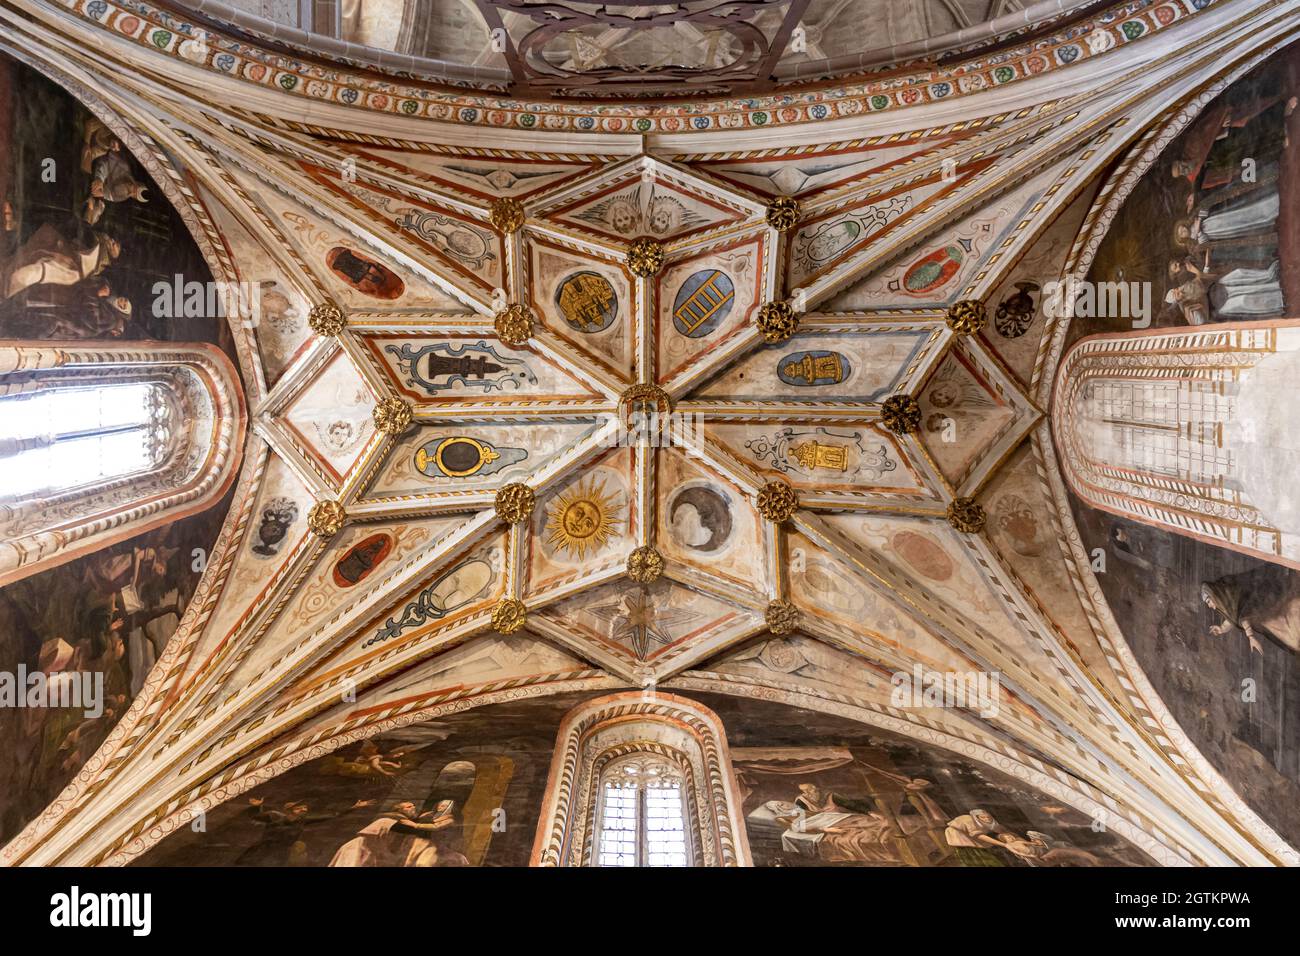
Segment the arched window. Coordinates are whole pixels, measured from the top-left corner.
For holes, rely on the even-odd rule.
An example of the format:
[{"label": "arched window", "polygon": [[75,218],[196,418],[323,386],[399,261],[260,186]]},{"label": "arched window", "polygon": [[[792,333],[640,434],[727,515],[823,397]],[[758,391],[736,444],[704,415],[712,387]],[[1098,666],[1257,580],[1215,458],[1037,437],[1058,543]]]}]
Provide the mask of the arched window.
[{"label": "arched window", "polygon": [[1051,427],[1069,489],[1088,505],[1134,521],[1294,567],[1300,567],[1300,501],[1289,479],[1300,465],[1300,454],[1288,416],[1274,414],[1290,402],[1300,365],[1300,320],[1238,322],[1090,336],[1075,344],[1062,361],[1054,389]]},{"label": "arched window", "polygon": [[696,702],[672,695],[633,692],[595,699],[572,709],[561,726],[551,768],[543,814],[533,851],[534,866],[748,866],[748,845],[739,812],[740,802],[721,723],[711,711]]},{"label": "arched window", "polygon": [[0,502],[11,504],[38,496],[45,497],[154,471],[168,458],[176,433],[180,409],[163,381],[107,382],[86,387],[54,385],[30,392],[0,396]]},{"label": "arched window", "polygon": [[236,472],[245,424],[245,410],[238,376],[226,355],[213,346],[160,343],[5,343],[0,346],[0,586],[205,508],[227,489]]},{"label": "arched window", "polygon": [[651,754],[637,754],[608,766],[601,777],[599,834],[596,855],[599,866],[686,867],[691,856],[688,845],[683,772],[664,758]]}]

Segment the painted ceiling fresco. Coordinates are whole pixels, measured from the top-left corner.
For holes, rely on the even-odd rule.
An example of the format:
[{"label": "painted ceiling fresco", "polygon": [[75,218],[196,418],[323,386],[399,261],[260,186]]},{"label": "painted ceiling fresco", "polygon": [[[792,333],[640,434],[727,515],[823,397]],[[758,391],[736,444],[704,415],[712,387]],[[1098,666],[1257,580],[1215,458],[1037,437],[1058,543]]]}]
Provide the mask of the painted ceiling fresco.
[{"label": "painted ceiling fresco", "polygon": [[[25,807],[0,855],[5,864],[356,865],[391,852],[420,866],[528,863],[555,741],[571,707],[617,692],[697,698],[721,716],[752,860],[757,865],[1268,865],[1300,863],[1294,817],[1295,720],[1287,650],[1291,571],[1145,526],[1131,528],[1072,501],[1060,467],[1051,401],[1066,347],[1108,327],[1046,310],[1047,283],[1069,275],[1149,283],[1168,302],[1157,327],[1293,315],[1285,258],[1294,11],[1228,1],[1109,6],[1074,37],[1074,55],[1009,48],[985,89],[897,85],[871,113],[819,128],[811,111],[777,122],[773,100],[756,98],[730,130],[692,112],[647,111],[645,127],[595,125],[615,115],[515,102],[534,122],[499,128],[432,92],[405,99],[341,68],[331,78],[258,70],[256,47],[193,46],[196,26],[142,9],[72,3],[54,33],[16,17],[5,39],[79,98],[118,115],[147,160],[176,180],[171,202],[196,236],[210,278],[258,290],[258,314],[229,326],[247,392],[251,428],[225,523],[181,623],[135,691],[127,713],[47,809]],[[1236,163],[1257,152],[1259,176],[1237,201],[1276,209],[1277,228],[1223,236],[1216,170]],[[952,704],[906,691],[935,675],[987,677],[978,699]],[[1277,695],[1247,709],[1204,701],[1247,675]],[[399,825],[442,834],[404,848],[373,839]],[[21,759],[44,774],[66,755],[54,744]],[[1135,590],[1155,576],[1164,591],[1158,603]],[[1205,583],[1218,610],[1212,621],[1197,603]],[[1249,651],[1248,616],[1265,652]],[[503,807],[506,830],[484,826]]]},{"label": "painted ceiling fresco", "polygon": [[181,2],[223,25],[241,27],[251,35],[293,44],[309,33],[317,45],[347,44],[348,56],[409,70],[423,65],[430,76],[483,85],[509,80],[515,89],[568,98],[663,97],[770,86],[772,77],[804,79],[888,66],[1024,36],[1071,22],[1089,4],[1003,0],[750,0],[744,3],[721,4],[696,0],[670,5],[552,3],[544,7],[505,0],[329,0],[306,5],[276,0],[232,0],[228,4]]},{"label": "painted ceiling fresco", "polygon": [[[1300,571],[1259,558],[1143,525],[1072,499],[1084,547],[1104,549],[1112,563],[1097,579],[1139,660],[1195,744],[1238,782],[1241,795],[1293,841],[1300,839],[1300,756],[1292,737],[1300,726],[1297,610],[1300,606]],[[1300,197],[1294,196],[1300,145],[1300,51],[1289,47],[1220,92],[1168,146],[1125,201],[1098,250],[1091,272],[1099,281],[1150,281],[1152,290],[1152,327],[1168,329],[1294,317],[1300,297]],[[1125,316],[1076,317],[1071,338],[1132,329]]]},{"label": "painted ceiling fresco", "polygon": [[[1056,866],[1079,867],[1151,865],[1146,856],[1107,831],[1096,832],[1090,819],[993,770],[848,720],[775,704],[705,694],[696,696],[722,716],[741,790],[750,849],[755,866]],[[215,809],[202,832],[183,828],[138,859],[141,866],[527,866],[560,719],[581,697],[562,696],[492,706],[402,728],[304,764]],[[837,828],[793,827],[789,817],[796,807],[815,801],[835,806]],[[422,818],[450,819],[428,839],[374,824]],[[963,833],[987,828],[995,842],[966,847]]]}]

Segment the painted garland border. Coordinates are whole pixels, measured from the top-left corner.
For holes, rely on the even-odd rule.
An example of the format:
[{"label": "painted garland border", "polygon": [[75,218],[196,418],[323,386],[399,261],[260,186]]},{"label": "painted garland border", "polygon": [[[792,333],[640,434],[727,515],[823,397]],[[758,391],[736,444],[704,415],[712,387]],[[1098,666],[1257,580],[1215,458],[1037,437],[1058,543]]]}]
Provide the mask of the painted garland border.
[{"label": "painted garland border", "polygon": [[1213,5],[1217,0],[1129,0],[1042,40],[967,61],[950,69],[931,69],[825,89],[667,106],[597,105],[531,102],[393,83],[280,55],[210,31],[139,0],[54,0],[77,17],[151,49],[219,73],[298,97],[379,112],[475,126],[579,132],[632,133],[682,133],[784,126],[865,115],[926,104],[994,88],[1061,69],[1153,35]]}]

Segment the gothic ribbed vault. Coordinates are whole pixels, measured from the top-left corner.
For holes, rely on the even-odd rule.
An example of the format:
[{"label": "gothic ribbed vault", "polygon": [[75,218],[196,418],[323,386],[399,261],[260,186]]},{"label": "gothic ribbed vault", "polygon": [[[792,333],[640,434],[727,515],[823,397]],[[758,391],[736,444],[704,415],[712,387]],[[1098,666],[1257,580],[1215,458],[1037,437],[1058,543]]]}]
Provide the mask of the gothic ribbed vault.
[{"label": "gothic ribbed vault", "polygon": [[[124,715],[51,805],[0,851],[6,864],[129,863],[192,819],[293,768],[370,738],[476,707],[580,693],[704,694],[816,710],[981,765],[1096,821],[1159,864],[1281,864],[1300,857],[1197,749],[1152,688],[1101,593],[1060,476],[1048,409],[1070,322],[1022,306],[1027,283],[1086,272],[1125,191],[1209,98],[1295,36],[1300,22],[1287,4],[1145,2],[944,67],[932,63],[797,96],[607,107],[502,101],[265,52],[210,25],[200,48],[184,21],[143,4],[0,2],[0,48],[119,123],[194,235],[215,280],[259,289],[260,314],[230,322],[247,392],[249,430],[229,513],[186,614]],[[998,673],[992,707],[899,706],[895,674]]]}]

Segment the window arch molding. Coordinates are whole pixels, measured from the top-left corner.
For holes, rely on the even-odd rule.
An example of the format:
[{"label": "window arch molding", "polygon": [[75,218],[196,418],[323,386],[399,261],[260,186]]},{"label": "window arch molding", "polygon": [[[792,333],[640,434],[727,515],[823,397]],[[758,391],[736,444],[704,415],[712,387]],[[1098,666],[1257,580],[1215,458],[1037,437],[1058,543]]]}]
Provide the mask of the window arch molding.
[{"label": "window arch molding", "polygon": [[602,785],[608,770],[635,755],[657,758],[680,773],[689,863],[698,866],[750,866],[749,850],[740,811],[741,801],[722,724],[714,712],[694,701],[668,694],[632,691],[586,701],[567,713],[558,734],[532,858],[534,866],[593,866],[597,858]]},{"label": "window arch molding", "polygon": [[239,376],[226,354],[208,343],[90,343],[0,342],[0,402],[20,401],[58,390],[91,393],[109,386],[147,384],[157,389],[163,406],[152,423],[159,446],[146,467],[41,494],[0,498],[0,587],[209,507],[232,483],[241,457],[247,415]]},{"label": "window arch molding", "polygon": [[1066,485],[1086,505],[1155,528],[1300,569],[1300,510],[1289,482],[1300,459],[1285,418],[1268,412],[1287,403],[1300,363],[1300,319],[1279,319],[1099,334],[1085,337],[1070,347],[1057,372],[1051,407],[1052,434]]}]

